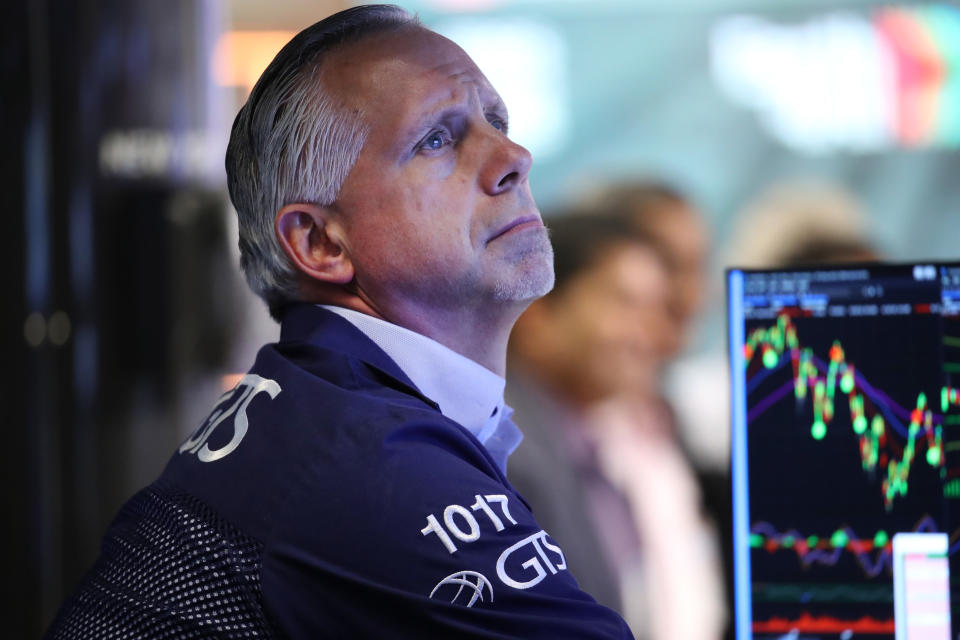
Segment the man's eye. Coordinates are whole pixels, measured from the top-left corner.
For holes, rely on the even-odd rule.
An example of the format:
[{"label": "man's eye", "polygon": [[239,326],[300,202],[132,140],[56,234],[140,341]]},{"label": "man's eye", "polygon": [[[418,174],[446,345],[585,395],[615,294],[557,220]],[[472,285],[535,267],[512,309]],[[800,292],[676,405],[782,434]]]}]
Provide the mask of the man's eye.
[{"label": "man's eye", "polygon": [[508,128],[507,123],[504,119],[498,118],[490,118],[489,121],[492,126],[501,132],[506,133]]},{"label": "man's eye", "polygon": [[421,143],[420,148],[426,150],[438,150],[445,146],[449,141],[448,135],[441,131],[437,131],[428,135]]}]

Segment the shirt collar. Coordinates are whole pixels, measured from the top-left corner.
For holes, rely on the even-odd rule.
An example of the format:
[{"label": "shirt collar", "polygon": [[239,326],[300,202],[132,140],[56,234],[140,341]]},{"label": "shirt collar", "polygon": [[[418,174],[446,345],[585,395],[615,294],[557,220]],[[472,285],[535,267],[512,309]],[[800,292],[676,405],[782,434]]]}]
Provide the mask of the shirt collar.
[{"label": "shirt collar", "polygon": [[442,414],[466,428],[484,445],[495,434],[501,421],[508,422],[510,410],[504,405],[503,394],[506,380],[472,360],[425,336],[372,316],[348,309],[329,305],[318,305],[345,319],[366,335],[392,359],[422,393],[438,405]]}]

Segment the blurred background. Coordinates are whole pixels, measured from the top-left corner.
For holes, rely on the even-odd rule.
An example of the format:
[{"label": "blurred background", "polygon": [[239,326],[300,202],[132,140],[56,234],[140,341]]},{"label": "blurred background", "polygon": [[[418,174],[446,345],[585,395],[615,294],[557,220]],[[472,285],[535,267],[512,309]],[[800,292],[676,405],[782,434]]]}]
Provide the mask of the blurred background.
[{"label": "blurred background", "polygon": [[[246,290],[237,266],[235,218],[226,195],[223,156],[231,121],[262,69],[294,32],[352,3],[284,0],[15,0],[5,3],[0,28],[0,141],[7,240],[0,256],[4,284],[1,421],[4,547],[3,575],[4,637],[37,637],[96,555],[99,538],[122,501],[156,476],[175,447],[204,417],[233,374],[246,370],[259,346],[279,334],[261,302]],[[510,108],[512,136],[533,152],[532,190],[547,217],[572,203],[588,202],[612,182],[659,179],[681,190],[706,221],[710,246],[703,268],[707,294],[678,359],[663,374],[662,386],[677,412],[681,435],[697,469],[723,474],[727,456],[726,384],[724,371],[723,266],[771,264],[796,251],[789,241],[816,236],[854,240],[889,260],[960,259],[960,11],[954,3],[802,0],[564,0],[427,0],[402,4],[466,49],[498,89]]]}]

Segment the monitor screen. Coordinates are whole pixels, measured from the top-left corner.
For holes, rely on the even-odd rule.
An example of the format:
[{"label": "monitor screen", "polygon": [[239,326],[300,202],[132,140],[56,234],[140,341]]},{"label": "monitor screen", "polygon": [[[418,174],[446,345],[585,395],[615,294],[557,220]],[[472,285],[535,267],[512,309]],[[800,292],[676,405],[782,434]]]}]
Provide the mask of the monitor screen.
[{"label": "monitor screen", "polygon": [[960,546],[960,393],[960,262],[900,265],[881,264],[771,271],[728,270],[728,286],[733,445],[735,623],[737,638],[949,640],[960,637],[960,568],[957,564]]}]

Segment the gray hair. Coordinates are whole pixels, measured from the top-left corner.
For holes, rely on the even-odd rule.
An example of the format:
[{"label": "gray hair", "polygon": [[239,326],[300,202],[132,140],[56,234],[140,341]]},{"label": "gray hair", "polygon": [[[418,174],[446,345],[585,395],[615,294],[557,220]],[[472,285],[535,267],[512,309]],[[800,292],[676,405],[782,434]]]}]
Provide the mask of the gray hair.
[{"label": "gray hair", "polygon": [[266,302],[273,317],[278,319],[281,307],[298,299],[298,272],[276,238],[273,222],[278,211],[288,203],[303,202],[324,206],[332,204],[363,146],[369,131],[359,112],[349,110],[321,85],[319,69],[326,53],[375,33],[419,25],[417,18],[395,5],[365,5],[339,12],[301,31],[279,52],[261,76],[233,124],[226,155],[226,170],[230,196],[238,215],[240,263],[250,288]]}]

